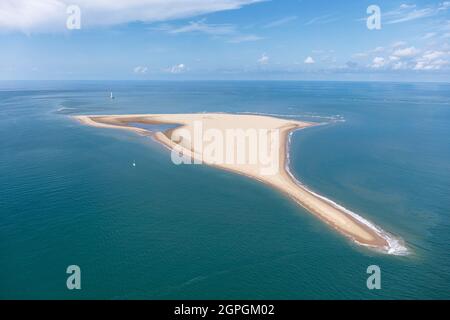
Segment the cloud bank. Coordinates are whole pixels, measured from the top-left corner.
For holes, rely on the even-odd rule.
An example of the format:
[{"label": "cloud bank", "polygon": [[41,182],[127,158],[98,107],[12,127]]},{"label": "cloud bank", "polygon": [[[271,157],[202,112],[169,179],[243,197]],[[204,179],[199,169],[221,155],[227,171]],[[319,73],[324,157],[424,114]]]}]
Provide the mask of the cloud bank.
[{"label": "cloud bank", "polygon": [[263,1],[261,0],[175,0],[1,0],[0,5],[0,30],[17,30],[29,33],[47,31],[60,31],[65,29],[67,19],[69,15],[66,11],[69,5],[78,5],[81,10],[82,27],[101,26],[106,26],[139,21],[144,22],[153,22],[184,18],[221,11],[238,9],[243,6]]}]

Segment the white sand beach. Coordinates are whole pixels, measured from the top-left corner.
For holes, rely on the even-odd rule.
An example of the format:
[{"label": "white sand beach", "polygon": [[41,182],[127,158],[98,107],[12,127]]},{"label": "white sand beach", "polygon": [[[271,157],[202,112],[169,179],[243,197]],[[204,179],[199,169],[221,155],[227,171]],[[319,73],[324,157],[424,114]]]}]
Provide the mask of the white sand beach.
[{"label": "white sand beach", "polygon": [[[301,206],[339,232],[359,244],[373,248],[386,253],[396,254],[397,250],[401,245],[398,240],[369,221],[322,196],[310,190],[291,175],[287,166],[287,153],[289,134],[295,130],[307,128],[318,124],[260,115],[244,115],[216,113],[203,113],[201,114],[152,114],[84,116],[74,116],[77,120],[84,124],[97,127],[129,130],[142,135],[148,135],[171,150],[177,148],[192,159],[202,160],[205,164],[247,176],[264,183],[284,193]],[[171,139],[183,130],[195,135],[194,128],[200,121],[204,132],[213,129],[224,134],[227,129],[255,129],[266,130],[268,134],[274,130],[279,130],[279,149],[277,157],[272,157],[269,161],[280,161],[276,164],[279,169],[275,174],[263,174],[264,169],[260,163],[219,163],[206,160],[206,150],[193,147],[192,144],[177,143]],[[154,132],[133,126],[133,123],[150,124],[176,124],[180,126],[162,132],[158,131]],[[274,142],[266,137],[269,144]]]}]

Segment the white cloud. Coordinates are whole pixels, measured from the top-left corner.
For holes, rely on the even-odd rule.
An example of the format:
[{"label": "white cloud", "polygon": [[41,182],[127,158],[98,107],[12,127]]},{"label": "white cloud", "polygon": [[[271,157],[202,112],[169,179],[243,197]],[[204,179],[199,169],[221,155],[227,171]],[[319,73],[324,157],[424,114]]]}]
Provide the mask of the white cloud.
[{"label": "white cloud", "polygon": [[340,18],[333,14],[327,14],[325,15],[319,16],[312,19],[305,23],[305,25],[323,24],[327,24],[338,20]]},{"label": "white cloud", "polygon": [[441,51],[429,50],[424,53],[416,62],[415,67],[414,65],[414,70],[439,70],[445,67],[450,65],[450,61],[448,59],[450,53]]},{"label": "white cloud", "polygon": [[429,6],[419,9],[416,5],[402,4],[396,9],[383,13],[383,18],[386,24],[395,24],[414,20],[424,18],[435,16],[443,12],[447,11],[450,7],[450,1],[446,1],[433,6]]},{"label": "white cloud", "polygon": [[177,74],[185,72],[187,69],[185,65],[181,63],[182,64],[177,64],[165,70],[173,74]]},{"label": "white cloud", "polygon": [[405,7],[406,6],[400,6],[399,9],[394,10],[386,12],[383,16],[386,24],[395,24],[409,21],[431,16],[435,14],[435,10],[431,8],[417,9],[414,7],[409,6]]},{"label": "white cloud", "polygon": [[270,28],[277,27],[283,25],[284,25],[297,19],[299,17],[295,16],[289,16],[271,22],[264,26],[264,28]]},{"label": "white cloud", "polygon": [[419,71],[436,70],[440,70],[449,66],[450,66],[450,51],[436,50],[428,50],[421,54],[419,50],[418,50],[413,47],[395,50],[394,50],[388,59],[381,57],[375,57],[369,67],[376,69],[384,68],[382,69],[401,70],[415,70]]},{"label": "white cloud", "polygon": [[405,41],[397,41],[393,43],[392,43],[391,47],[394,48],[396,48],[404,46],[407,44]]},{"label": "white cloud", "polygon": [[384,51],[384,47],[379,46],[377,47],[373,50],[371,51],[374,53],[379,53]]},{"label": "white cloud", "polygon": [[443,68],[444,66],[448,66],[450,64],[449,61],[444,60],[442,59],[441,59],[433,61],[419,60],[414,67],[414,70],[439,70]]},{"label": "white cloud", "polygon": [[180,26],[176,26],[168,24],[162,24],[156,27],[152,27],[151,30],[161,31],[173,34],[198,33],[207,34],[213,36],[217,38],[222,37],[228,38],[227,43],[234,43],[251,42],[260,40],[265,38],[256,35],[250,34],[244,34],[240,33],[234,25],[230,24],[210,24],[206,23],[206,19],[202,19],[198,21],[191,21],[186,25]]},{"label": "white cloud", "polygon": [[371,50],[361,53],[352,55],[354,58],[367,59],[367,67],[371,69],[388,70],[418,70],[422,71],[431,70],[437,70],[450,69],[450,47],[443,43],[440,44],[434,43],[422,49],[411,46],[407,47],[405,42],[399,42],[389,46],[386,46],[384,50]]},{"label": "white cloud", "polygon": [[440,3],[438,7],[439,12],[440,11],[444,11],[450,9],[450,1],[445,1],[441,3]]},{"label": "white cloud", "polygon": [[446,53],[442,51],[428,51],[424,53],[423,58],[427,60],[434,60],[443,57]]},{"label": "white cloud", "polygon": [[386,62],[384,58],[382,57],[375,57],[372,62],[371,67],[376,69],[380,68],[384,66]]},{"label": "white cloud", "polygon": [[0,0],[0,29],[13,30],[18,30],[26,32],[49,31],[60,31],[65,29],[67,17],[66,9],[68,5],[78,5],[81,9],[82,28],[99,25],[113,25],[137,21],[148,22],[153,22],[184,18],[220,11],[238,9],[243,6],[259,2],[263,0],[192,0],[188,1],[182,0],[97,0]]},{"label": "white cloud", "polygon": [[377,47],[371,50],[365,52],[361,52],[353,54],[352,57],[357,59],[369,57],[374,55],[378,55],[387,50],[384,47],[380,46]]},{"label": "white cloud", "polygon": [[261,58],[258,59],[257,62],[262,65],[267,65],[269,62],[269,58],[264,52],[261,57]]},{"label": "white cloud", "polygon": [[436,34],[435,32],[430,32],[426,33],[425,35],[423,35],[422,39],[426,40],[427,39],[433,38]]},{"label": "white cloud", "polygon": [[235,43],[250,42],[256,41],[264,39],[264,38],[259,36],[253,35],[239,35],[232,38],[227,42],[231,43]]},{"label": "white cloud", "polygon": [[407,47],[409,48],[404,48],[395,50],[393,53],[394,56],[401,57],[412,57],[418,54],[419,51],[414,47]]},{"label": "white cloud", "polygon": [[368,53],[364,52],[358,52],[360,53],[356,53],[351,56],[354,58],[364,58],[368,56]]},{"label": "white cloud", "polygon": [[401,4],[400,7],[402,9],[409,9],[414,8],[417,6],[414,4]]},{"label": "white cloud", "polygon": [[315,63],[314,59],[310,56],[308,56],[304,61],[305,64],[313,64]]},{"label": "white cloud", "polygon": [[171,34],[190,33],[192,32],[197,33],[204,33],[212,35],[224,35],[231,34],[235,32],[235,26],[228,24],[210,24],[206,23],[206,19],[201,19],[203,20],[189,22],[188,24],[180,27],[177,27],[165,24],[152,29],[157,30],[166,31]]},{"label": "white cloud", "polygon": [[137,74],[146,74],[148,70],[148,67],[144,66],[136,66],[133,70],[134,73]]}]

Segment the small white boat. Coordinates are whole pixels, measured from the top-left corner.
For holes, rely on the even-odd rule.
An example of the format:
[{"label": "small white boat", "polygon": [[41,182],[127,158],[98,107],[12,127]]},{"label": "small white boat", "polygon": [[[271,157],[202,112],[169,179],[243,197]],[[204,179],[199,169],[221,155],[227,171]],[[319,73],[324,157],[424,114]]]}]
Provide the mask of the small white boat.
[{"label": "small white boat", "polygon": [[136,164],[134,160],[132,164],[134,168],[135,166],[136,168]]},{"label": "small white boat", "polygon": [[112,90],[110,93],[110,99],[115,99],[115,97],[113,95]]}]

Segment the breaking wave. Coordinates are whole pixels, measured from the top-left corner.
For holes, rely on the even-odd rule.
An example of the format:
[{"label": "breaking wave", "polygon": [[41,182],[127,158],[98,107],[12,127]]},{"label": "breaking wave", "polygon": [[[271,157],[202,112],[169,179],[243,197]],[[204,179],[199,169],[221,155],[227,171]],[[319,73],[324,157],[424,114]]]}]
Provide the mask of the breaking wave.
[{"label": "breaking wave", "polygon": [[[298,180],[293,174],[290,169],[291,157],[290,153],[290,149],[291,139],[294,132],[298,130],[302,130],[302,128],[289,132],[288,138],[286,144],[286,154],[287,160],[285,166],[286,170],[293,180],[298,185],[308,192],[321,199],[348,215],[352,217],[372,230],[378,235],[386,241],[389,244],[378,251],[392,255],[404,256],[409,254],[409,251],[404,244],[404,241],[400,238],[396,237],[385,231],[376,225],[364,218],[350,210],[323,196],[318,194],[311,190],[305,185]],[[364,246],[373,247],[359,242],[356,239],[352,238],[353,241],[360,245]]]}]

